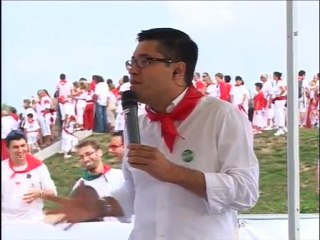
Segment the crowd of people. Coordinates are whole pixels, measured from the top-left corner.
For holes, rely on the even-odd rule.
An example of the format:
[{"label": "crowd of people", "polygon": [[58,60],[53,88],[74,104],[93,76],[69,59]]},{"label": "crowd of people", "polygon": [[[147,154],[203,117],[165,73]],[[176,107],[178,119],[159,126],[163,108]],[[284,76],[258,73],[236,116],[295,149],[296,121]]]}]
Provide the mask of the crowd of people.
[{"label": "crowd of people", "polygon": [[[221,73],[216,73],[213,79],[207,72],[203,73],[201,78],[199,73],[195,73],[194,80],[195,87],[204,94],[229,102],[236,106],[239,110],[248,115],[249,119],[252,123],[254,135],[264,131],[278,129],[273,135],[278,136],[285,134],[287,130],[287,86],[286,82],[282,77],[282,73],[276,71],[271,74],[261,74],[260,80],[255,83],[255,93],[251,95],[241,76],[235,76],[235,84],[231,84],[231,79],[230,75],[224,75]],[[299,124],[301,128],[305,127],[309,128],[314,127],[319,127],[319,85],[320,73],[314,74],[312,81],[307,81],[305,70],[300,70],[297,79],[299,87],[298,100],[299,111],[300,115]]]},{"label": "crowd of people", "polygon": [[[253,148],[253,134],[277,128],[275,137],[286,133],[286,102],[287,88],[281,72],[275,72],[271,75],[263,74],[255,84],[256,92],[252,98],[242,76],[236,76],[234,85],[230,76],[217,72],[212,79],[208,72],[194,73],[198,52],[197,46],[188,35],[176,29],[161,28],[144,31],[138,34],[138,45],[131,59],[125,63],[130,76],[125,75],[116,87],[110,78],[106,82],[102,76],[93,75],[90,83],[84,77],[73,83],[68,81],[65,74],[61,74],[52,98],[45,89],[38,90],[36,98],[23,100],[25,111],[20,119],[14,109],[2,109],[2,218],[4,222],[36,223],[44,220],[43,199],[59,203],[61,207],[50,212],[63,213],[62,219],[71,223],[86,221],[118,221],[129,222],[134,213],[136,222],[129,239],[173,239],[177,238],[226,239],[236,239],[237,229],[236,213],[255,206],[259,196],[259,167]],[[76,152],[82,169],[81,178],[74,184],[69,198],[58,198],[56,187],[44,162],[32,156],[33,151],[50,145],[57,136],[61,136],[61,151],[66,159],[71,157],[70,152]],[[306,74],[302,69],[298,75],[299,95],[300,127],[319,126],[319,73],[309,84],[305,78]],[[123,133],[125,120],[121,103],[121,93],[130,89],[137,93],[139,103],[138,109],[141,144],[130,144]],[[74,133],[82,130],[92,130],[97,133],[115,133],[109,148],[109,153],[115,153],[123,157],[122,170],[113,169],[102,162],[102,149],[96,141],[86,140],[79,142]],[[180,222],[179,226],[171,223]]]},{"label": "crowd of people", "polygon": [[[120,135],[124,128],[124,117],[121,104],[121,93],[131,88],[129,78],[126,74],[120,79],[117,85],[110,79],[104,80],[103,76],[93,75],[90,83],[84,78],[72,83],[66,79],[66,74],[61,74],[52,98],[46,89],[37,90],[37,97],[23,100],[24,113],[18,114],[14,106],[1,111],[2,133],[2,142],[11,130],[22,129],[27,137],[30,152],[34,153],[60,139],[62,140],[61,151],[66,159],[71,157],[70,152],[74,151],[74,147],[78,141],[74,131],[89,130],[98,133],[113,133]],[[230,102],[246,115],[252,123],[254,135],[270,130],[277,129],[274,135],[279,136],[287,133],[287,113],[286,102],[287,89],[286,82],[282,77],[282,73],[278,72],[271,74],[262,74],[255,84],[255,93],[251,93],[241,76],[236,76],[233,84],[230,75],[225,75],[217,72],[212,78],[207,71],[201,75],[196,71],[193,79],[193,83],[197,90],[206,95]],[[299,83],[299,110],[300,116],[299,123],[300,127],[319,127],[319,73],[315,75],[311,81],[306,80],[306,71],[300,70],[297,79]],[[145,105],[139,102],[139,114],[145,113]],[[2,147],[3,159],[7,156],[5,152],[5,147]]]}]

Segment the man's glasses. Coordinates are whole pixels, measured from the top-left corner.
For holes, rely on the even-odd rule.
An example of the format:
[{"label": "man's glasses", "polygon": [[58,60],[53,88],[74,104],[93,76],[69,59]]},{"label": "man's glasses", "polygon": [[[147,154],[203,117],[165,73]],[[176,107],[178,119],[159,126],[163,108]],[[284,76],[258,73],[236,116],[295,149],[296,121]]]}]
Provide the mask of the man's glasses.
[{"label": "man's glasses", "polygon": [[157,62],[170,63],[168,64],[173,63],[173,60],[169,59],[154,58],[150,57],[140,57],[142,58],[133,59],[126,61],[125,64],[126,69],[129,70],[132,68],[133,64],[136,64],[137,67],[141,69],[146,67],[153,62]]}]

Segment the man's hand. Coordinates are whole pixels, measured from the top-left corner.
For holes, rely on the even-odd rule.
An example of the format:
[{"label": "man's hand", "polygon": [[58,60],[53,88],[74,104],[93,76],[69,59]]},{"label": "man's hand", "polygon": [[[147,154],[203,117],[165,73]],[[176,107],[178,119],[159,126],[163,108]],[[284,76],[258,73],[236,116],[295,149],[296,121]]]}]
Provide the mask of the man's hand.
[{"label": "man's hand", "polygon": [[25,201],[27,203],[31,203],[35,200],[42,197],[43,191],[40,189],[30,189],[27,193],[23,195],[23,201]]},{"label": "man's hand", "polygon": [[172,182],[172,177],[171,177],[174,173],[175,165],[165,158],[165,156],[156,148],[144,145],[136,144],[131,144],[127,146],[129,150],[127,155],[129,164],[133,167],[141,170],[146,172],[155,178],[161,181],[168,182]]},{"label": "man's hand", "polygon": [[111,197],[105,197],[104,199],[82,198],[64,198],[50,195],[48,196],[44,196],[43,199],[53,202],[60,206],[55,209],[49,210],[45,213],[48,215],[53,214],[58,214],[64,216],[54,223],[57,224],[62,222],[75,223],[82,222],[103,217],[109,216],[120,217],[124,216],[123,211],[117,200]]},{"label": "man's hand", "polygon": [[105,204],[104,201],[97,199],[77,199],[65,198],[54,196],[45,196],[44,199],[58,204],[60,206],[55,209],[49,210],[45,213],[48,215],[53,214],[61,214],[65,216],[61,218],[55,224],[62,222],[76,223],[85,221],[100,217],[103,217]]}]

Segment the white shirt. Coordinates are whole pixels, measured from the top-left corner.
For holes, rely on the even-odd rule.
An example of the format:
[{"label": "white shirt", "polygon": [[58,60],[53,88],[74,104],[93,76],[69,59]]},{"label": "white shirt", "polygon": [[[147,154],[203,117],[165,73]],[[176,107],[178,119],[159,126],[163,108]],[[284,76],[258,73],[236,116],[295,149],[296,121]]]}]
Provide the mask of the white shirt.
[{"label": "white shirt", "polygon": [[[232,103],[235,105],[243,104],[243,107],[247,109],[248,107],[249,99],[250,97],[248,89],[243,85],[237,86],[233,85],[231,88],[230,93],[233,97]],[[243,102],[243,98],[245,97],[245,99]]]},{"label": "white shirt", "polygon": [[32,119],[33,121],[34,122],[29,122],[27,118],[24,125],[24,129],[26,130],[28,136],[38,136],[38,132],[37,132],[40,128],[40,126],[37,120]]},{"label": "white shirt", "polygon": [[[73,187],[72,191],[80,185],[81,181],[83,181],[84,185],[90,186],[96,190],[100,198],[101,197],[109,196],[111,192],[117,189],[123,185],[124,181],[123,173],[121,169],[116,169],[112,168],[107,172],[99,177],[93,180],[86,180],[82,178],[81,178],[77,181]],[[107,221],[112,221],[117,220],[117,218],[111,217],[105,217],[104,220]]]},{"label": "white shirt", "polygon": [[[205,176],[206,188],[208,201],[177,185],[159,181],[143,171],[130,167],[126,159],[127,149],[123,162],[123,169],[125,180],[125,191],[115,191],[111,194],[119,201],[126,214],[135,213],[134,228],[130,236],[130,240],[143,239],[199,239],[203,240],[222,239],[236,239],[236,233],[238,228],[237,219],[237,211],[242,211],[251,208],[257,201],[259,194],[258,184],[259,172],[258,162],[253,150],[253,137],[249,121],[240,111],[235,110],[231,104],[211,97],[203,97],[192,113],[182,122],[177,124],[177,131],[183,137],[176,140],[173,153],[169,151],[161,135],[161,126],[159,122],[151,122],[145,115],[139,116],[141,143],[158,148],[168,160],[175,164],[203,172]],[[182,155],[189,149],[193,154],[193,160],[189,162],[184,161]],[[127,139],[125,134],[125,145],[127,145]]]},{"label": "white shirt", "polygon": [[[284,81],[285,80],[280,80],[275,82],[277,83],[274,85],[274,92],[276,96],[285,96],[287,95],[286,84]],[[281,91],[282,92],[281,88],[283,88],[286,90],[280,95]]]},{"label": "white shirt", "polygon": [[66,81],[59,81],[56,87],[56,88],[59,92],[59,96],[63,96],[66,97],[66,98],[71,96],[71,90],[73,87],[71,83],[72,82]]},{"label": "white shirt", "polygon": [[[56,188],[47,168],[44,164],[32,170],[27,173],[18,173],[12,179],[11,177],[14,172],[12,170],[9,166],[9,162],[8,159],[1,161],[1,185],[2,189],[1,194],[1,210],[2,220],[6,223],[36,223],[42,221],[44,217],[43,210],[43,199],[38,199],[29,204],[24,202],[22,199],[24,194],[28,192],[29,189],[33,188],[45,190],[51,190],[56,193]],[[26,178],[29,173],[31,176],[30,178]]]},{"label": "white shirt", "polygon": [[126,82],[124,83],[120,86],[119,91],[122,92],[129,90],[130,90],[130,86],[131,86],[130,82]]},{"label": "white shirt", "polygon": [[5,139],[10,132],[17,129],[16,127],[17,121],[10,115],[6,116],[2,116],[1,119],[1,139]]},{"label": "white shirt", "polygon": [[95,89],[95,95],[97,95],[97,103],[100,105],[105,106],[107,105],[108,93],[108,87],[106,83],[104,82],[100,82],[96,84]]},{"label": "white shirt", "polygon": [[275,84],[274,81],[270,80],[267,80],[267,81],[263,83],[263,85],[262,89],[261,89],[263,93],[265,98],[268,99],[273,98],[274,96],[274,91],[273,93],[274,88],[273,85]]},{"label": "white shirt", "polygon": [[207,86],[205,92],[209,96],[217,98],[220,96],[220,93],[218,85],[214,84],[211,84]]}]

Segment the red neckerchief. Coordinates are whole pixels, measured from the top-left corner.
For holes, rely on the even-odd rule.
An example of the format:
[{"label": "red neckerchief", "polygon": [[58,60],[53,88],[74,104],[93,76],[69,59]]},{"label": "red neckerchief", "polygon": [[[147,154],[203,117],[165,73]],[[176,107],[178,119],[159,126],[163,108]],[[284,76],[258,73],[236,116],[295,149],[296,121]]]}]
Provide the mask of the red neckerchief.
[{"label": "red neckerchief", "polygon": [[26,157],[26,161],[27,165],[26,169],[18,171],[14,169],[12,162],[12,161],[9,157],[9,166],[13,173],[10,177],[10,178],[14,178],[16,174],[25,173],[26,173],[42,165],[42,161],[41,161],[29,154],[27,154]]},{"label": "red neckerchief", "polygon": [[189,87],[184,97],[174,109],[171,113],[156,113],[151,110],[150,107],[146,106],[147,115],[151,121],[160,121],[161,125],[162,135],[167,145],[171,153],[173,151],[173,147],[176,136],[179,135],[174,124],[174,121],[181,121],[187,118],[194,109],[198,102],[201,97],[204,95],[193,87]]},{"label": "red neckerchief", "polygon": [[65,80],[60,80],[60,84],[63,85],[65,85],[67,81]]},{"label": "red neckerchief", "polygon": [[28,118],[27,122],[31,124],[32,123],[34,122],[34,119],[32,118]]}]

